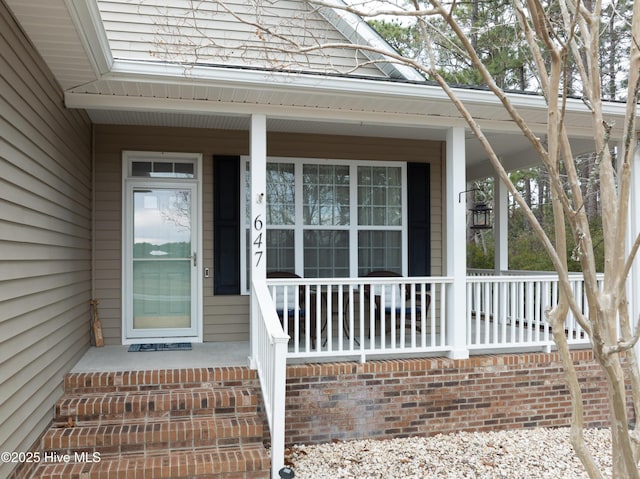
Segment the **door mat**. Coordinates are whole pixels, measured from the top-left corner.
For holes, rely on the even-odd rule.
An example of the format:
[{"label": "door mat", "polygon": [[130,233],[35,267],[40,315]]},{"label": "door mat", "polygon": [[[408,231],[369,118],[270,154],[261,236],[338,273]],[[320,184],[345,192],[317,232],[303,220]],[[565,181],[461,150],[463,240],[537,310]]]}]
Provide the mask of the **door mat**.
[{"label": "door mat", "polygon": [[192,348],[191,343],[155,343],[151,344],[135,344],[129,346],[128,352],[139,352],[162,351],[191,350]]}]

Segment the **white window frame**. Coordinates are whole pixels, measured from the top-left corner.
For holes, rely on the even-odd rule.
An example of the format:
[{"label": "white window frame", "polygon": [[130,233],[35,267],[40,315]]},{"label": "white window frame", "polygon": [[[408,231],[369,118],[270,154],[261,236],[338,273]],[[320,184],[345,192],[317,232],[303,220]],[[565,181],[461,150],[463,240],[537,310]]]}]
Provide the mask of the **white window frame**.
[{"label": "white window frame", "polygon": [[[170,342],[180,341],[203,342],[203,282],[202,278],[203,240],[203,227],[202,154],[194,153],[138,151],[130,151],[124,150],[122,154],[122,254],[121,264],[122,280],[121,298],[122,310],[122,345],[139,343],[147,337],[155,342]],[[197,241],[196,250],[197,266],[192,278],[195,283],[194,299],[196,303],[192,309],[194,315],[191,329],[194,333],[184,336],[170,334],[171,330],[149,330],[149,335],[132,333],[132,305],[128,293],[132,276],[132,245],[128,235],[133,233],[133,219],[132,196],[133,188],[143,187],[170,188],[190,187],[196,190],[193,200],[196,204],[196,212],[195,225],[192,225],[192,236]],[[194,178],[141,177],[131,176],[131,164],[136,161],[156,161],[159,160],[170,162],[194,162]]]},{"label": "white window frame", "polygon": [[[293,163],[295,168],[295,221],[290,229],[294,229],[295,253],[295,273],[304,277],[304,230],[345,230],[349,232],[349,277],[358,277],[358,232],[362,230],[401,231],[402,251],[401,267],[403,275],[407,276],[408,266],[408,223],[406,161],[381,161],[326,159],[289,157],[267,157],[267,163]],[[350,224],[346,226],[338,225],[303,225],[303,195],[302,172],[304,164],[333,165],[347,165],[350,169]],[[401,171],[402,205],[402,223],[400,227],[392,226],[358,225],[358,183],[357,170],[358,166],[398,167]],[[241,294],[248,294],[247,283],[246,231],[249,226],[247,222],[246,213],[247,204],[245,191],[247,164],[250,160],[250,156],[242,156],[240,172],[241,192],[240,205],[241,217],[241,256],[240,260],[241,274]],[[289,225],[273,225],[267,224],[267,229],[289,229]]]}]

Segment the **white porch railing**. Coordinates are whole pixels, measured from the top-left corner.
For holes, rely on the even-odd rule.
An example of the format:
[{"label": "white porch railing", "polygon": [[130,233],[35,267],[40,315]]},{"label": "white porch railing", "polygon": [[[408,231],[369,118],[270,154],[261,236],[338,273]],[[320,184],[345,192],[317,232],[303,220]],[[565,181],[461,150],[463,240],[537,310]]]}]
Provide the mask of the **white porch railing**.
[{"label": "white porch railing", "polygon": [[287,358],[358,357],[364,362],[367,356],[432,352],[444,352],[449,350],[446,338],[447,323],[446,304],[448,285],[452,280],[446,277],[376,278],[307,279],[267,279],[276,310],[285,330],[291,337]]},{"label": "white porch railing", "polygon": [[[259,375],[272,441],[272,477],[276,478],[284,460],[284,411],[286,384],[286,360],[295,358],[315,360],[319,358],[358,357],[364,362],[367,356],[443,353],[450,351],[447,336],[450,320],[446,307],[452,279],[447,277],[325,279],[271,279],[252,282],[252,344],[253,358]],[[496,276],[479,274],[467,277],[466,298],[466,345],[471,352],[522,351],[536,349],[550,350],[553,344],[550,328],[545,319],[545,310],[558,302],[558,278],[554,273]],[[570,313],[564,325],[569,344],[578,346],[589,345],[588,337]],[[584,313],[588,312],[581,274],[570,275],[573,292]]]},{"label": "white porch railing", "polygon": [[[542,348],[549,351],[553,342],[550,328],[545,319],[545,310],[557,304],[558,298],[558,278],[556,274],[535,272],[528,274],[519,273],[502,276],[480,275],[467,277],[467,347],[471,350],[492,350]],[[564,326],[569,345],[589,345],[589,339],[575,319],[570,311]],[[570,279],[574,296],[586,315],[588,312],[588,305],[583,290],[583,279],[581,274],[572,274]]]},{"label": "white porch railing", "polygon": [[256,368],[258,372],[264,404],[270,430],[271,440],[271,478],[279,478],[278,472],[284,465],[286,370],[286,353],[289,336],[284,334],[272,300],[264,280],[252,281],[252,303],[256,306],[252,312],[252,335],[255,335],[252,353]]},{"label": "white porch railing", "polygon": [[[451,350],[446,335],[452,321],[446,309],[448,290],[452,280],[447,277],[397,277],[369,278],[306,279],[268,279],[267,283],[276,309],[276,315],[290,339],[287,350],[287,358],[312,360],[321,358],[358,357],[362,361],[371,356],[429,353],[446,353]],[[512,274],[502,276],[484,275],[468,276],[466,292],[466,344],[470,351],[483,352],[513,350],[551,349],[553,345],[551,331],[545,319],[545,310],[558,302],[558,276],[551,273]],[[570,312],[564,325],[569,345],[589,345],[588,337]],[[586,315],[588,307],[583,291],[583,278],[579,273],[570,276],[574,294]]]}]

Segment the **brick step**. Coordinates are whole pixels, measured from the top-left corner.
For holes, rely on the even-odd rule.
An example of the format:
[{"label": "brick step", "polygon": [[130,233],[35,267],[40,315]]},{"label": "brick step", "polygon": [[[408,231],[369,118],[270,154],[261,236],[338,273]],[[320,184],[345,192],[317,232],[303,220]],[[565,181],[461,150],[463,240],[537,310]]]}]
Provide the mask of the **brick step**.
[{"label": "brick step", "polygon": [[263,424],[257,415],[234,416],[210,418],[141,420],[115,424],[88,424],[80,427],[54,428],[49,429],[42,439],[42,451],[73,455],[83,452],[99,452],[104,459],[107,455],[141,453],[152,453],[161,450],[171,450],[207,448],[217,447],[222,448],[262,444],[263,434]]},{"label": "brick step", "polygon": [[65,394],[79,394],[99,392],[120,392],[165,389],[183,389],[195,387],[223,387],[243,385],[248,386],[258,386],[256,371],[243,367],[224,367],[214,368],[165,369],[142,371],[92,372],[82,372],[66,374],[64,382]]},{"label": "brick step", "polygon": [[264,445],[263,417],[259,413],[259,385],[254,371],[239,367],[232,368],[117,372],[101,373],[71,373],[65,379],[65,396],[56,404],[54,422],[40,443],[42,458],[32,478],[59,479],[128,479],[133,477],[184,479],[188,478],[247,479],[269,478],[270,459]]},{"label": "brick step", "polygon": [[270,461],[266,450],[261,446],[242,446],[231,450],[217,449],[190,451],[173,451],[149,455],[136,454],[116,457],[100,457],[99,462],[95,462],[91,454],[77,462],[71,457],[69,462],[51,463],[41,463],[33,477],[41,479],[127,479],[141,477],[147,479],[181,479],[202,477],[224,479],[269,479]]},{"label": "brick step", "polygon": [[99,420],[111,423],[145,417],[150,418],[166,417],[177,418],[193,418],[201,416],[214,416],[222,414],[240,414],[257,413],[257,397],[250,388],[223,388],[201,387],[198,388],[139,391],[77,394],[66,394],[55,406],[54,427],[69,424],[76,426],[91,423]]}]

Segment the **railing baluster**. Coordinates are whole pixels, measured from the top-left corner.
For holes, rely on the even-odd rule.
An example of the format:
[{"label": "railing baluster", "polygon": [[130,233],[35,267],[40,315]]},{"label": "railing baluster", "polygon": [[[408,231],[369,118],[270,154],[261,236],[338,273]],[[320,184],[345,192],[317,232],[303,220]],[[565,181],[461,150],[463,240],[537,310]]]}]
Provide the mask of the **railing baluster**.
[{"label": "railing baluster", "polygon": [[[386,301],[386,284],[380,285],[379,298],[380,298],[379,305],[379,309],[377,312],[380,318],[380,349],[386,349],[386,310],[387,306]],[[391,302],[392,302],[390,319],[392,325],[390,334],[392,339],[389,340],[394,342],[395,338],[394,332],[395,322],[394,306],[395,304],[395,296],[393,288],[391,288],[391,295],[392,293]]]},{"label": "railing baluster", "polygon": [[482,285],[479,283],[477,283],[474,292],[474,311],[475,315],[474,319],[475,329],[475,344],[480,344],[481,324],[481,319],[483,312],[483,308],[481,302],[481,297]]},{"label": "railing baluster", "polygon": [[338,342],[338,351],[343,351],[344,341],[344,315],[344,310],[343,298],[344,300],[343,291],[343,285],[339,283],[337,294],[337,304],[338,310],[337,314]]},{"label": "railing baluster", "polygon": [[424,282],[420,286],[420,299],[419,303],[420,307],[420,346],[424,348],[426,345],[426,329],[427,325],[426,320],[426,290],[427,286]]},{"label": "railing baluster", "polygon": [[498,322],[497,318],[500,305],[500,294],[499,283],[492,282],[488,284],[490,284],[493,297],[491,312],[491,316],[487,319],[488,323],[486,327],[487,329],[491,329],[492,335],[491,343],[498,343]]},{"label": "railing baluster", "polygon": [[507,283],[500,283],[501,302],[500,303],[500,332],[498,341],[495,343],[506,342],[507,328],[507,311],[509,298],[508,297],[508,290],[509,288]]},{"label": "railing baluster", "polygon": [[491,299],[491,283],[485,283],[483,286],[483,308],[484,322],[481,321],[480,324],[484,330],[484,344],[490,344],[490,327],[491,307],[493,303]]},{"label": "railing baluster", "polygon": [[526,341],[531,342],[533,337],[534,315],[533,313],[534,309],[534,284],[530,280],[526,284],[525,302],[526,314],[525,312],[527,328]]},{"label": "railing baluster", "polygon": [[311,313],[310,290],[308,283],[305,287],[305,349],[306,353],[311,351],[311,334],[312,334],[310,325],[311,323]]},{"label": "railing baluster", "polygon": [[541,319],[543,326],[543,331],[542,341],[546,342],[550,340],[550,326],[547,320],[547,309],[552,307],[556,304],[554,297],[554,286],[553,282],[549,280],[545,280],[543,283],[543,293],[541,299]]},{"label": "railing baluster", "polygon": [[327,285],[326,300],[326,333],[327,351],[333,351],[333,330],[332,332],[333,325],[333,321],[332,300],[333,290],[332,285]]},{"label": "railing baluster", "polygon": [[[446,326],[448,321],[447,300],[447,287],[445,287],[445,284],[441,284],[440,291],[440,346],[445,347],[447,344],[447,332],[448,330]],[[435,317],[435,304],[433,307],[434,315]]]},{"label": "railing baluster", "polygon": [[365,320],[364,289],[364,285],[360,283],[359,288],[359,302],[360,330],[360,344],[361,358],[361,362],[365,362]]},{"label": "railing baluster", "polygon": [[[400,287],[400,301],[399,301],[402,306],[400,310],[400,348],[405,348],[407,343],[406,336],[406,300],[405,302],[406,294],[406,286],[403,282]],[[393,308],[394,312],[396,312],[396,308]]]},{"label": "railing baluster", "polygon": [[[355,343],[354,339],[356,334],[355,328],[354,317],[354,311],[355,307],[354,300],[354,289],[353,285],[349,285],[349,327],[350,335],[349,342],[350,350],[354,350],[354,343]],[[360,318],[360,323],[362,322],[362,318]],[[359,338],[362,340],[362,337]]]},{"label": "railing baluster", "polygon": [[[294,306],[293,313],[294,311],[294,351],[299,352],[299,342],[300,316],[299,293],[300,285],[294,285],[294,299],[293,297]],[[287,324],[289,315],[288,310],[288,306],[286,307],[287,315]]]},{"label": "railing baluster", "polygon": [[[578,301],[581,306],[581,311],[584,312],[587,306],[586,302],[586,298],[584,296],[584,283],[575,281],[576,291],[576,296]],[[571,316],[571,327],[572,335],[573,339],[579,339],[578,326],[576,317],[571,310],[570,312]]]},{"label": "railing baluster", "polygon": [[523,282],[519,280],[512,283],[512,306],[511,304],[512,311],[510,325],[511,325],[510,334],[510,344],[516,344],[522,342],[521,338],[523,317],[524,317],[523,306],[524,297],[523,290]]},{"label": "railing baluster", "polygon": [[509,342],[514,344],[515,340],[515,331],[517,316],[517,298],[516,296],[517,290],[515,281],[510,283],[509,292],[510,303],[509,308]]},{"label": "railing baluster", "polygon": [[467,344],[472,344],[472,336],[473,320],[472,316],[473,304],[473,289],[475,285],[474,283],[467,282],[466,287],[466,322],[467,326],[466,331],[467,338],[466,339]]},{"label": "railing baluster", "polygon": [[316,344],[316,351],[321,351],[323,342],[322,337],[322,322],[321,299],[321,285],[317,284],[315,286],[315,322]]},{"label": "railing baluster", "polygon": [[538,281],[538,290],[537,303],[536,303],[538,319],[538,328],[537,341],[545,341],[545,330],[547,326],[544,314],[545,303],[544,299],[547,293],[546,290],[546,285],[544,281]]}]

